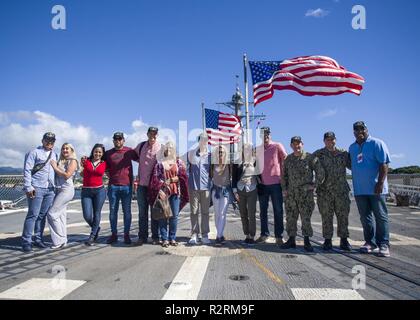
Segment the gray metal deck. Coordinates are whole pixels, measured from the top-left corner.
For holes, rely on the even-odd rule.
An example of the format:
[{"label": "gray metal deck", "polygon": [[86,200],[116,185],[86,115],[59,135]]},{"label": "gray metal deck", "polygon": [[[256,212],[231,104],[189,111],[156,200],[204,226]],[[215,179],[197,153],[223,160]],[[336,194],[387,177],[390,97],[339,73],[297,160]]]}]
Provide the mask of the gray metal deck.
[{"label": "gray metal deck", "polygon": [[[338,299],[420,299],[420,210],[413,208],[404,208],[389,206],[391,238],[391,258],[382,258],[372,255],[361,255],[356,250],[352,253],[343,255],[340,251],[326,253],[314,242],[315,252],[310,254],[304,252],[300,240],[296,250],[282,250],[273,243],[247,247],[241,243],[244,237],[238,212],[230,211],[225,232],[228,242],[224,247],[186,245],[190,228],[188,205],[180,215],[177,234],[180,246],[165,249],[149,244],[141,247],[127,246],[120,242],[113,246],[105,245],[106,238],[109,234],[108,203],[103,208],[101,237],[98,244],[93,247],[87,247],[82,243],[89,233],[89,229],[83,219],[79,200],[70,203],[68,214],[68,229],[70,244],[61,251],[41,250],[26,255],[20,251],[20,233],[25,214],[24,210],[0,215],[0,298],[43,299],[214,299],[231,300]],[[350,218],[350,237],[355,250],[362,244],[362,230],[356,209],[353,203]],[[366,272],[366,288],[354,290],[352,284],[356,275],[355,268]],[[313,214],[314,241],[321,241],[321,222],[319,213],[315,210]],[[136,240],[138,218],[137,204],[133,202],[132,241]],[[212,221],[210,231],[216,230]]]}]

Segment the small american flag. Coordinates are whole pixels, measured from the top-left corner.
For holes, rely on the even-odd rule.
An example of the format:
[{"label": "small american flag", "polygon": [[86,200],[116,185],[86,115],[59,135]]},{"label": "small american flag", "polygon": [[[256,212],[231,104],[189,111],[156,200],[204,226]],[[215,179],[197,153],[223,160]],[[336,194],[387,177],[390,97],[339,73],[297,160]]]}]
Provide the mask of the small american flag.
[{"label": "small american flag", "polygon": [[324,56],[304,56],[288,60],[278,61],[249,61],[253,81],[254,101],[254,106],[261,102],[271,98],[274,93],[274,89],[281,90],[293,90],[305,96],[321,95],[325,96],[332,95],[336,95],[348,92],[360,95],[363,88],[364,78],[355,73],[347,71],[344,67],[340,66],[334,59]]},{"label": "small american flag", "polygon": [[206,130],[208,137],[209,144],[213,145],[224,144],[232,144],[238,142],[240,137],[242,133],[240,120],[237,116],[209,109],[205,109]]}]

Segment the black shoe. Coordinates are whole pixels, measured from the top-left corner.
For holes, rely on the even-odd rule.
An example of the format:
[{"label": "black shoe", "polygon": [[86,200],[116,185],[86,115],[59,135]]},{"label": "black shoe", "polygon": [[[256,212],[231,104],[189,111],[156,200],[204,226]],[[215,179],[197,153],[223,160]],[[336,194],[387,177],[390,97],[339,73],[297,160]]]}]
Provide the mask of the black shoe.
[{"label": "black shoe", "polygon": [[222,244],[221,238],[216,238],[215,242],[215,246],[221,246]]},{"label": "black shoe", "polygon": [[348,239],[346,238],[341,238],[340,243],[340,249],[344,251],[352,251],[352,247],[348,241]]},{"label": "black shoe", "polygon": [[283,249],[289,249],[294,248],[292,249],[296,248],[296,244],[295,237],[289,237],[289,238],[284,244],[280,246],[282,250]]},{"label": "black shoe", "polygon": [[107,240],[107,244],[112,244],[118,242],[118,235],[113,233]]},{"label": "black shoe", "polygon": [[124,234],[124,243],[128,245],[131,245],[132,243],[131,239],[129,234],[127,233],[128,234]]},{"label": "black shoe", "polygon": [[33,249],[31,245],[29,244],[25,245],[23,245],[22,248],[23,252],[27,253],[32,252],[33,252]]},{"label": "black shoe", "polygon": [[86,242],[85,240],[85,245],[88,246],[93,246],[93,245],[95,241],[95,237],[90,236]]},{"label": "black shoe", "polygon": [[48,247],[44,242],[40,241],[37,241],[33,243],[33,247],[34,246],[38,248],[43,249],[49,248]]},{"label": "black shoe", "polygon": [[146,242],[144,239],[140,238],[139,238],[136,243],[135,245],[137,246],[141,246],[145,243],[147,243],[147,239]]},{"label": "black shoe", "polygon": [[304,239],[304,250],[308,252],[313,252],[314,250],[310,242],[309,237],[305,236]]},{"label": "black shoe", "polygon": [[256,241],[254,239],[250,238],[249,240],[248,238],[248,245],[252,245],[251,246],[256,244]]},{"label": "black shoe", "polygon": [[225,237],[223,235],[220,239],[221,243],[224,244],[226,243]]},{"label": "black shoe", "polygon": [[94,237],[95,242],[96,241],[99,235],[101,228],[99,227],[95,236]]},{"label": "black shoe", "polygon": [[332,250],[333,246],[332,245],[332,240],[330,239],[325,239],[323,246],[323,250],[325,251],[329,251]]}]

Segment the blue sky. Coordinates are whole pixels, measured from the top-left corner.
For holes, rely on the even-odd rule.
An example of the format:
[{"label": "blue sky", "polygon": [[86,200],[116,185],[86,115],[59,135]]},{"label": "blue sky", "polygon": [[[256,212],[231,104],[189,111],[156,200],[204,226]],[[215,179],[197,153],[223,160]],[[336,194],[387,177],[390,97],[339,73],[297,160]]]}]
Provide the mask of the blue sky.
[{"label": "blue sky", "polygon": [[[274,139],[283,143],[289,149],[290,136],[301,135],[309,152],[321,146],[323,132],[336,131],[339,145],[346,148],[353,142],[352,123],[357,120],[365,120],[373,136],[383,139],[394,156],[392,166],[420,165],[419,131],[418,127],[420,94],[418,89],[420,69],[420,24],[419,20],[420,2],[388,0],[377,1],[327,0],[290,1],[268,0],[257,1],[241,0],[172,0],[150,1],[126,0],[80,0],[40,1],[1,0],[0,7],[0,132],[10,142],[0,141],[3,157],[0,165],[14,164],[33,139],[37,141],[50,122],[59,123],[68,130],[68,140],[74,138],[82,150],[87,150],[91,143],[109,136],[119,129],[133,135],[130,141],[134,144],[136,125],[151,124],[177,130],[179,120],[187,120],[189,129],[201,127],[201,103],[219,110],[215,103],[229,100],[235,89],[235,74],[243,75],[242,54],[246,52],[250,60],[278,60],[313,54],[331,56],[346,68],[363,76],[366,82],[361,96],[347,94],[331,97],[304,97],[292,91],[276,91],[273,98],[258,105],[256,111],[268,115],[264,125],[271,126]],[[353,30],[351,8],[357,4],[365,5],[367,13],[367,30]],[[67,13],[67,30],[53,30],[51,8],[56,4],[64,5]],[[309,10],[321,8],[327,14],[321,17],[304,16]],[[78,135],[90,135],[86,140]]]}]

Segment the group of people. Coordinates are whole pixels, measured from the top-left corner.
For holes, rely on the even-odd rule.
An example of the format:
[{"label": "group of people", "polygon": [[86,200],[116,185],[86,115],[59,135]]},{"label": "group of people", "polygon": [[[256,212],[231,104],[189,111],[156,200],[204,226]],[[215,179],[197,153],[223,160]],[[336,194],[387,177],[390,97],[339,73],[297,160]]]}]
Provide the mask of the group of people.
[{"label": "group of people", "polygon": [[[32,251],[32,246],[47,248],[43,240],[43,231],[47,219],[50,226],[53,250],[67,245],[66,216],[66,206],[74,197],[73,177],[79,169],[83,180],[81,198],[83,214],[92,231],[85,243],[90,246],[94,244],[100,232],[101,212],[107,193],[109,202],[111,234],[107,240],[108,245],[118,241],[118,213],[120,200],[122,205],[124,229],[124,244],[131,244],[130,230],[132,217],[131,206],[133,186],[137,196],[139,215],[138,247],[148,242],[150,210],[158,199],[168,201],[171,213],[170,218],[151,219],[151,243],[165,247],[178,245],[176,239],[178,214],[189,201],[190,207],[191,235],[188,245],[210,244],[209,208],[213,205],[216,231],[215,246],[222,246],[226,240],[224,234],[227,212],[230,204],[236,203],[239,207],[244,235],[244,244],[267,243],[270,236],[268,220],[268,210],[270,198],[273,206],[275,243],[284,249],[296,248],[297,222],[300,215],[305,251],[313,252],[310,239],[313,235],[311,218],[315,205],[314,197],[316,192],[318,208],[322,218],[323,250],[332,250],[333,218],[337,217],[337,234],[340,239],[340,250],[350,251],[348,224],[351,201],[346,169],[352,170],[353,191],[363,227],[365,243],[359,250],[363,253],[376,253],[380,256],[390,257],[388,217],[385,197],[388,192],[387,171],[390,160],[389,152],[384,142],[370,136],[365,122],[359,121],[352,126],[356,140],[347,151],[336,147],[336,135],[332,131],[324,134],[324,147],[312,153],[305,152],[302,138],[298,136],[292,137],[290,143],[293,152],[288,155],[283,145],[272,140],[270,127],[261,128],[263,143],[255,148],[250,144],[241,145],[241,157],[232,161],[230,152],[223,144],[209,148],[206,133],[199,134],[197,148],[189,151],[185,163],[177,154],[175,145],[171,142],[161,145],[158,141],[158,128],[150,127],[147,133],[148,139],[140,143],[133,149],[125,146],[125,138],[123,132],[115,132],[113,138],[114,148],[106,151],[102,144],[95,144],[89,157],[82,157],[78,162],[73,145],[67,143],[63,145],[59,156],[53,152],[55,137],[54,133],[46,133],[43,137],[41,146],[26,155],[24,168],[25,188],[28,199],[28,213],[25,220],[22,241],[23,252]],[[259,204],[261,235],[256,239],[256,221],[257,199]],[[283,201],[286,214],[286,230],[289,239],[283,243]],[[138,162],[138,180],[134,183],[132,161]],[[110,178],[106,191],[103,180],[105,174]]]}]

